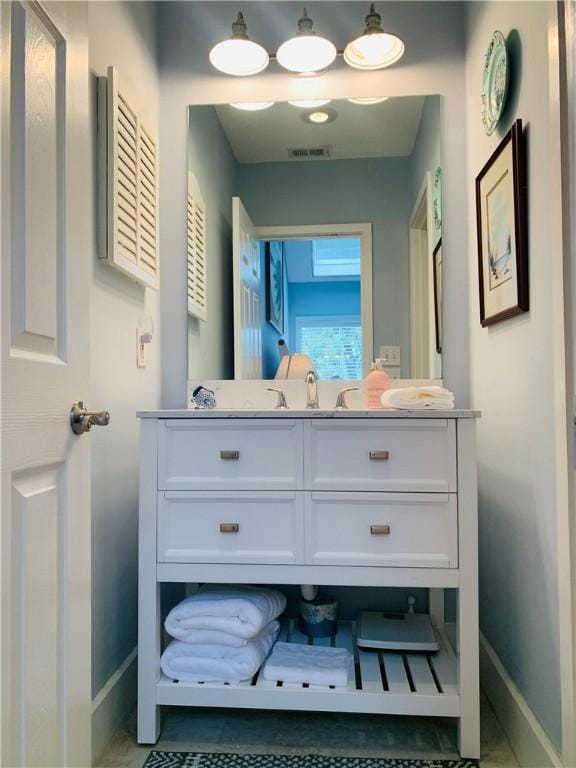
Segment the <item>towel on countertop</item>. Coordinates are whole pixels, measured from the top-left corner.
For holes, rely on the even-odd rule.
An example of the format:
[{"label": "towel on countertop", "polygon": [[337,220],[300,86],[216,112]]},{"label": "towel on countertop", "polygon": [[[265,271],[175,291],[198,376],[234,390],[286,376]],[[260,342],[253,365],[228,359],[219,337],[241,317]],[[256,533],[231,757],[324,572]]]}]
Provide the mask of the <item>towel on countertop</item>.
[{"label": "towel on countertop", "polygon": [[273,621],[286,609],[286,597],[277,590],[266,588],[206,585],[193,595],[180,602],[168,615],[165,622],[166,631],[173,637],[186,641],[189,630],[208,630],[222,632],[240,638],[247,639],[254,638],[262,632],[265,627]]},{"label": "towel on countertop", "polygon": [[186,682],[224,682],[235,683],[252,678],[264,662],[278,635],[279,628],[277,627],[272,631],[265,631],[241,647],[211,644],[206,645],[185,643],[174,639],[167,647],[161,657],[160,663],[163,673],[170,678]]},{"label": "towel on countertop", "polygon": [[454,394],[445,388],[437,386],[423,386],[419,387],[413,387],[390,389],[384,392],[381,397],[382,404],[385,408],[409,410],[439,409],[450,410],[454,408]]},{"label": "towel on countertop", "polygon": [[277,642],[263,669],[264,679],[271,681],[282,681],[286,683],[307,683],[311,685],[346,687],[353,673],[353,656],[347,649],[318,646],[301,645],[291,643]]}]

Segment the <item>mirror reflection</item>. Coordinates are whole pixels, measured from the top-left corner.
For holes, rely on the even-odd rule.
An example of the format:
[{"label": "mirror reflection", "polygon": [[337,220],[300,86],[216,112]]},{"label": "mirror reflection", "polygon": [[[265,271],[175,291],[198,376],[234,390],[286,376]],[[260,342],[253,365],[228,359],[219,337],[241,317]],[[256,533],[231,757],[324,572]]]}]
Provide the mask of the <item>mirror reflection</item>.
[{"label": "mirror reflection", "polygon": [[[308,370],[315,370],[318,379],[362,379],[375,365],[400,378],[439,378],[441,374],[441,217],[440,96],[319,101],[189,107],[188,120],[188,307],[189,369],[191,379],[203,374],[193,362],[203,356],[200,340],[209,334],[210,323],[223,323],[231,342],[230,376],[239,379],[303,378]],[[230,290],[217,303],[211,292],[211,274],[215,280],[229,279]]]}]

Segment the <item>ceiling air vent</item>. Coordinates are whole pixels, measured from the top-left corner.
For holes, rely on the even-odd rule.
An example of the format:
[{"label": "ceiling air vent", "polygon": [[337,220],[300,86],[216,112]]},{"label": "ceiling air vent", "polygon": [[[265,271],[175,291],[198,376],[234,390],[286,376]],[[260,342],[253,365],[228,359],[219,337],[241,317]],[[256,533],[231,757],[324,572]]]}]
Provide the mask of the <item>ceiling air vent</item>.
[{"label": "ceiling air vent", "polygon": [[301,160],[326,158],[331,157],[332,149],[330,145],[324,145],[324,146],[308,148],[288,148],[288,154],[291,159]]}]

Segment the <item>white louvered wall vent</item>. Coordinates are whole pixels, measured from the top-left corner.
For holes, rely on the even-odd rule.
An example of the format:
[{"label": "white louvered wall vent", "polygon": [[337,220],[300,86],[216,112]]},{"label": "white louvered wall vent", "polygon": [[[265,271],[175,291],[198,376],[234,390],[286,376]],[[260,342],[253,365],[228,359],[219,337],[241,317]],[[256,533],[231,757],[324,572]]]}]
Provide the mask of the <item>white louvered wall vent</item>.
[{"label": "white louvered wall vent", "polygon": [[206,274],[207,270],[206,255],[206,207],[195,175],[189,171],[188,175],[187,204],[187,278],[188,312],[202,320],[207,320],[207,297]]},{"label": "white louvered wall vent", "polygon": [[158,240],[158,151],[156,135],[135,104],[132,95],[115,69],[109,66],[107,77],[98,77],[98,126],[100,177],[99,200],[100,236],[99,255],[110,264],[143,285],[157,289],[159,273]]}]

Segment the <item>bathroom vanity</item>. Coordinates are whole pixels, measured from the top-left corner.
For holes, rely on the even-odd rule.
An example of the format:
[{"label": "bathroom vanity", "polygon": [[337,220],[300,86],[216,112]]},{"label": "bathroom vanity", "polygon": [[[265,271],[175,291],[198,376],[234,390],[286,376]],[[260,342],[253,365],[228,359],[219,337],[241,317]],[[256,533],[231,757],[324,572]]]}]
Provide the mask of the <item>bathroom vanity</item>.
[{"label": "bathroom vanity", "polygon": [[[477,581],[477,498],[474,412],[466,411],[196,411],[178,410],[141,412],[139,666],[138,741],[154,744],[160,731],[159,705],[266,708],[459,717],[460,750],[462,757],[479,758],[478,588]],[[429,655],[363,651],[356,647],[354,623],[342,622],[334,642],[354,652],[355,676],[347,689],[277,684],[259,676],[237,685],[177,682],[162,675],[159,664],[163,638],[160,604],[160,585],[167,582],[194,583],[297,584],[430,588],[430,610],[442,644],[439,653]],[[447,587],[457,590],[457,649],[453,649],[444,629],[444,591]],[[281,638],[289,642],[309,642],[290,621],[284,624]]]}]

